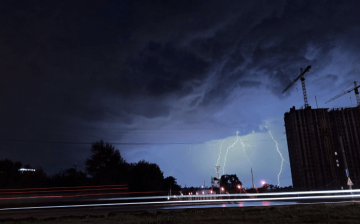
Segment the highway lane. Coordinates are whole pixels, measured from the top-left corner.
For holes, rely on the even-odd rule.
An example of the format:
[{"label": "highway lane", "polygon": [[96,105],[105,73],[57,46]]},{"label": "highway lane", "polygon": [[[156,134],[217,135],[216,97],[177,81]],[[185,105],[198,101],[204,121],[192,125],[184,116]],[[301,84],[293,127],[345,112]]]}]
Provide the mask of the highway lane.
[{"label": "highway lane", "polygon": [[197,209],[220,208],[243,207],[256,207],[279,206],[289,206],[307,204],[319,204],[332,203],[336,204],[341,203],[360,203],[360,200],[348,200],[326,201],[316,201],[264,201],[242,202],[229,202],[225,203],[223,202],[208,204],[183,204],[179,205],[169,204],[168,206],[152,204],[150,205],[141,205],[121,206],[115,205],[99,206],[99,205],[75,207],[72,206],[56,207],[49,208],[39,207],[35,209],[22,208],[18,210],[4,210],[0,211],[0,217],[5,218],[23,218],[33,216],[47,216],[45,217],[53,216],[76,215],[97,215],[101,214],[134,211],[164,210],[179,209]]},{"label": "highway lane", "polygon": [[94,198],[88,199],[63,198],[53,198],[49,201],[44,201],[44,198],[35,199],[31,198],[32,202],[25,200],[15,201],[19,203],[12,203],[11,206],[4,204],[4,200],[0,201],[0,215],[9,217],[12,215],[20,216],[33,215],[48,215],[71,214],[76,214],[106,212],[113,212],[160,209],[181,209],[202,208],[225,207],[269,206],[305,204],[314,203],[330,203],[357,202],[360,198],[360,190],[344,190],[340,191],[320,191],[298,192],[259,193],[249,194],[232,194],[214,195],[172,196],[128,197]]}]

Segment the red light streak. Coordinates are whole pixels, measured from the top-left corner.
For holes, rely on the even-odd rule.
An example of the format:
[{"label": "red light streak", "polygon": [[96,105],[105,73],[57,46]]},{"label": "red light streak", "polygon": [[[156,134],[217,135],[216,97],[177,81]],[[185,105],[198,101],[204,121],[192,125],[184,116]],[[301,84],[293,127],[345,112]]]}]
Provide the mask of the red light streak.
[{"label": "red light streak", "polygon": [[61,189],[68,188],[66,189],[77,188],[89,188],[106,187],[119,187],[128,186],[125,184],[121,184],[123,185],[106,185],[90,186],[83,186],[67,187],[56,187],[40,188],[28,188],[12,189],[0,189],[0,192],[5,191],[12,191],[29,190],[35,190],[52,189]]},{"label": "red light streak", "polygon": [[15,192],[0,192],[1,195],[1,193],[10,194],[21,194],[38,193],[47,193],[52,192],[50,193],[59,192],[65,192],[82,191],[91,191],[108,190],[113,190],[128,189],[127,187],[125,188],[108,188],[92,189],[80,189],[64,190],[47,191],[31,191]]},{"label": "red light streak", "polygon": [[20,197],[14,197],[4,198],[0,198],[0,200],[15,199],[31,199],[48,198],[65,198],[78,197],[91,196],[108,195],[118,195],[131,194],[135,194],[158,193],[167,192],[165,191],[151,191],[147,192],[125,192],[111,193],[107,193],[89,194],[72,195],[68,196],[38,196]]}]

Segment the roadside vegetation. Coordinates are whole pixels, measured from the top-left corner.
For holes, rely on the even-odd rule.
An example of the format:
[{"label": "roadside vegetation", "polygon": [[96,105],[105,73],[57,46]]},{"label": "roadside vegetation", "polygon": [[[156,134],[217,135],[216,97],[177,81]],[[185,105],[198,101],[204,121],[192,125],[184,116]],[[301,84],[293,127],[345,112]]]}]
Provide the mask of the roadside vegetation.
[{"label": "roadside vegetation", "polygon": [[[177,185],[176,178],[171,176],[164,178],[163,172],[157,164],[142,160],[137,163],[128,163],[121,155],[119,151],[110,144],[101,140],[92,144],[90,157],[86,159],[85,164],[86,165],[85,172],[72,167],[54,174],[49,175],[40,167],[32,167],[29,165],[24,165],[19,161],[14,162],[8,159],[0,160],[0,189],[30,188],[53,187],[67,187],[84,186],[107,185],[117,185],[124,184],[128,186],[130,192],[159,191],[167,191],[171,188],[174,191],[179,191],[180,187]],[[20,168],[35,169],[35,171],[19,171]]]}]

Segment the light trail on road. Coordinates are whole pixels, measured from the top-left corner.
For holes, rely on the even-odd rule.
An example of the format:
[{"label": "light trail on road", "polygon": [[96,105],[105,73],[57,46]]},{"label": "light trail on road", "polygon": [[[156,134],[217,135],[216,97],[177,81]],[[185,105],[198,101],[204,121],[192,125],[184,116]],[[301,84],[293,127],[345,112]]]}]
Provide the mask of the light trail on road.
[{"label": "light trail on road", "polygon": [[121,203],[99,204],[94,204],[74,205],[52,206],[27,207],[5,208],[0,209],[0,211],[18,210],[42,209],[61,208],[65,208],[88,207],[92,207],[111,206],[115,206],[138,205],[143,205],[166,204],[176,204],[193,203],[197,203],[220,202],[239,202],[262,201],[274,201],[291,200],[295,200],[318,199],[329,199],[352,198],[360,198],[360,195],[335,195],[333,196],[317,196],[299,197],[295,197],[273,198],[260,198],[238,199],[231,199],[205,200],[183,201],[172,201],[150,202],[137,202]]},{"label": "light trail on road", "polygon": [[[266,193],[253,194],[251,195],[266,196],[272,195],[297,194],[309,194],[334,193],[342,193],[343,195],[309,196],[286,197],[270,198],[272,197],[264,198],[252,198],[230,199],[217,199],[197,200],[175,201],[162,201],[140,202],[112,203],[104,204],[94,204],[72,205],[48,206],[30,207],[26,207],[4,208],[0,209],[0,211],[21,210],[41,209],[62,208],[90,207],[113,206],[119,206],[142,205],[146,205],[167,204],[172,205],[188,203],[207,203],[212,202],[216,203],[227,202],[242,202],[265,201],[272,201],[307,200],[331,199],[356,198],[360,198],[360,195],[357,195],[351,194],[357,192],[360,192],[360,190],[338,190],[336,191],[328,191],[306,192]],[[214,197],[217,196],[222,196],[220,195],[209,195]],[[349,196],[344,194],[344,193],[351,193]],[[232,196],[237,196],[240,194],[233,194]],[[231,195],[224,194],[223,196],[231,196]],[[149,197],[144,197],[141,199],[145,199]],[[160,196],[163,198],[168,196]]]},{"label": "light trail on road", "polygon": [[[150,191],[148,192],[125,192],[107,193],[88,194],[69,195],[65,196],[43,196],[30,196],[18,197],[14,197],[0,198],[0,200],[6,200],[23,199],[32,199],[51,198],[70,198],[75,197],[94,196],[111,195],[115,195],[134,194],[152,194],[163,193],[166,191]],[[143,197],[135,197],[140,199]]]},{"label": "light trail on road", "polygon": [[161,199],[174,198],[178,199],[185,198],[196,198],[209,197],[207,198],[216,197],[238,197],[259,196],[272,196],[293,195],[298,195],[319,194],[336,194],[343,193],[341,194],[356,193],[360,193],[360,189],[356,190],[340,190],[318,191],[307,191],[291,192],[287,192],[265,193],[248,193],[226,194],[209,194],[201,195],[203,194],[195,195],[186,195],[180,196],[182,195],[161,196],[138,197],[118,198],[112,198],[96,199],[99,200],[131,200],[152,199]]},{"label": "light trail on road", "polygon": [[0,193],[4,191],[10,191],[31,190],[36,190],[53,189],[63,189],[80,188],[90,188],[107,187],[126,187],[127,185],[128,184],[123,184],[121,185],[106,185],[90,186],[82,186],[66,187],[55,187],[39,188],[28,188],[12,189],[0,189]]},{"label": "light trail on road", "polygon": [[122,187],[124,188],[106,188],[88,189],[78,189],[64,190],[60,190],[42,191],[23,191],[17,192],[19,191],[9,192],[0,192],[0,196],[2,194],[22,194],[39,193],[47,193],[62,192],[66,192],[83,191],[102,191],[113,190],[125,190],[129,188],[125,187]]}]

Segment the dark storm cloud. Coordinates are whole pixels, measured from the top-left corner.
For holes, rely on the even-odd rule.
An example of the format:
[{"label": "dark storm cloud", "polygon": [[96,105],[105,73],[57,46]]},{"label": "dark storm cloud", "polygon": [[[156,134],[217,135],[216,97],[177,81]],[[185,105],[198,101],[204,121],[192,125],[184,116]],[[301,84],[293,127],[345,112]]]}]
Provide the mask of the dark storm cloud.
[{"label": "dark storm cloud", "polygon": [[[151,42],[148,45],[149,53],[144,50],[140,53],[142,57],[141,59],[136,59],[131,61],[128,75],[130,80],[134,78],[141,80],[133,80],[133,82],[138,82],[141,84],[140,89],[145,93],[156,96],[168,93],[180,91],[183,83],[195,79],[203,79],[206,74],[209,63],[205,61],[196,55],[184,49],[176,49],[171,42],[164,46]],[[134,93],[140,90],[138,89],[133,89]]]},{"label": "dark storm cloud", "polygon": [[[351,49],[359,43],[356,38],[351,40],[346,39],[348,33],[357,34],[360,22],[358,1],[244,1],[153,1],[105,1],[81,3],[72,1],[34,3],[27,1],[21,3],[9,2],[0,2],[0,64],[1,68],[0,89],[0,122],[5,129],[0,130],[4,137],[19,139],[78,140],[85,139],[86,135],[103,136],[108,125],[117,123],[119,128],[126,127],[144,128],[142,119],[148,121],[147,125],[158,128],[165,125],[156,119],[164,119],[171,123],[182,122],[188,124],[215,121],[206,117],[194,121],[194,117],[207,116],[215,113],[225,105],[234,91],[247,91],[265,87],[280,99],[290,94],[281,95],[281,91],[291,82],[299,69],[312,64],[313,80],[323,80],[318,74],[327,63],[337,56],[331,53],[343,40],[346,49]],[[64,130],[82,126],[91,127],[101,126],[100,130],[87,129],[82,136]],[[260,117],[252,125],[244,124],[249,131],[257,129],[261,121]],[[338,80],[339,75],[328,72],[324,80]],[[59,132],[46,132],[56,126]],[[116,136],[121,139],[122,133]]]}]

